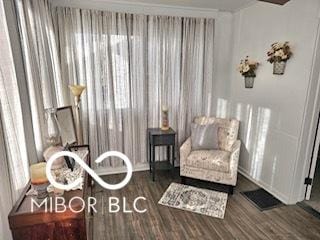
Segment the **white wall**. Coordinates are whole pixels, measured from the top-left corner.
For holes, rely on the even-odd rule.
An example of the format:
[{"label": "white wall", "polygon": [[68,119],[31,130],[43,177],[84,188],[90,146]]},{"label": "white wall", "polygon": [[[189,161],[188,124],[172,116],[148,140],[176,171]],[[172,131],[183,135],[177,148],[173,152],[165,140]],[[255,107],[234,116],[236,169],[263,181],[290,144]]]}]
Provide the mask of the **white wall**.
[{"label": "white wall", "polygon": [[[228,95],[218,82],[216,91],[217,103],[216,111],[218,116],[225,116],[238,118],[241,122],[240,137],[243,142],[239,170],[251,178],[286,203],[294,203],[299,200],[301,186],[294,186],[297,175],[301,176],[305,159],[299,159],[298,156],[309,84],[310,80],[319,19],[318,19],[320,0],[293,0],[282,7],[262,2],[241,10],[233,15],[234,26],[233,39],[233,57],[229,64],[231,75],[228,86]],[[294,55],[288,62],[285,75],[279,76],[272,74],[272,65],[268,63],[266,53],[274,41],[290,41]],[[247,55],[261,63],[258,70],[253,89],[245,89],[243,77],[236,70],[236,65]]]}]

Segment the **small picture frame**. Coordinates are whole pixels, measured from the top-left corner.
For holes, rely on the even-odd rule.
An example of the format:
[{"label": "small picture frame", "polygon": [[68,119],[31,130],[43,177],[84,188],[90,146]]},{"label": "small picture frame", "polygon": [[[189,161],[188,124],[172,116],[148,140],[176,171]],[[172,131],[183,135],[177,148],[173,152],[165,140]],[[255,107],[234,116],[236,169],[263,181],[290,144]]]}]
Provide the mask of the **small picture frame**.
[{"label": "small picture frame", "polygon": [[72,106],[64,106],[66,107],[57,108],[57,112],[56,114],[59,125],[62,146],[71,145],[76,144],[77,142],[76,130],[74,120],[73,111]]},{"label": "small picture frame", "polygon": [[[66,156],[64,156],[65,160],[66,163],[69,169],[71,169],[71,171],[73,171],[75,164],[75,160],[73,158]],[[72,150],[69,144],[67,143],[65,147],[64,146],[64,151],[69,151],[71,152]]]}]

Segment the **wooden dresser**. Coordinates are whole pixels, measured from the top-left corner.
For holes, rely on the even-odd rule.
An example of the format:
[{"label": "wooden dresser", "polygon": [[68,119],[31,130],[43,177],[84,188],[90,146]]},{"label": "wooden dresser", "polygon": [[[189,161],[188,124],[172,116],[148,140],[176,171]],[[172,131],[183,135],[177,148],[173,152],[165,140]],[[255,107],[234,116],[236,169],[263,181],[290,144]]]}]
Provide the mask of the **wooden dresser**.
[{"label": "wooden dresser", "polygon": [[[27,196],[26,194],[30,189],[31,186],[29,181],[20,198],[14,206],[8,217],[10,226],[14,240],[87,240],[91,239],[91,225],[92,215],[87,210],[87,205],[84,211],[77,213],[71,211],[68,205],[70,199],[74,197],[79,197],[85,200],[86,205],[88,196],[91,196],[91,177],[84,171],[84,182],[82,190],[65,191],[63,196],[65,200],[66,211],[60,213],[52,211],[53,212],[44,212],[45,207],[43,205],[39,208],[35,206],[32,213],[31,208],[31,200],[32,196]],[[81,200],[76,199],[71,202],[71,208],[75,210],[80,210],[83,205]],[[85,159],[88,165],[90,165],[89,149]],[[51,197],[55,198],[50,194]]]}]

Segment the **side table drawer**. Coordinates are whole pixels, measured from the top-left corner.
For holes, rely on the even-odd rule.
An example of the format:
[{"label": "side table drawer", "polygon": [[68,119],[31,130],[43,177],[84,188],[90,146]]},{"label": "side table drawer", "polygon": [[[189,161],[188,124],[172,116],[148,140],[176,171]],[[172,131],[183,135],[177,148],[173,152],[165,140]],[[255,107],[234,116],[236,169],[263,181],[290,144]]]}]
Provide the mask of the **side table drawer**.
[{"label": "side table drawer", "polygon": [[171,135],[157,135],[151,136],[151,144],[154,145],[174,145],[175,143],[175,135],[173,134]]}]

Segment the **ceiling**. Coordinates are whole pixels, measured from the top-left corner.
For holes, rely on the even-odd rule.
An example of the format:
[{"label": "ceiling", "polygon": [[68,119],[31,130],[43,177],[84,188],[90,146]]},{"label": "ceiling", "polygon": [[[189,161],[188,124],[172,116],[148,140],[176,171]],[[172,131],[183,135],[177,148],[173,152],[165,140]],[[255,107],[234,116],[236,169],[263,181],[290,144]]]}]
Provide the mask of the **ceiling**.
[{"label": "ceiling", "polygon": [[209,9],[207,10],[216,9],[222,11],[234,12],[243,8],[247,7],[256,3],[259,1],[263,1],[268,2],[268,1],[275,2],[288,2],[284,0],[48,0],[54,5],[58,5],[69,6],[70,4],[76,6],[80,5],[91,6],[101,6],[105,4],[122,5],[128,4],[128,6],[133,7],[136,5],[140,5],[140,7],[144,5],[174,6],[179,7]]},{"label": "ceiling", "polygon": [[[224,11],[230,11],[232,12],[252,4],[256,2],[256,0],[125,0],[125,2],[135,3],[140,2],[140,3],[157,4],[165,5],[180,6],[186,7],[203,8],[218,9]],[[107,0],[99,0],[102,1],[109,1]]]}]

